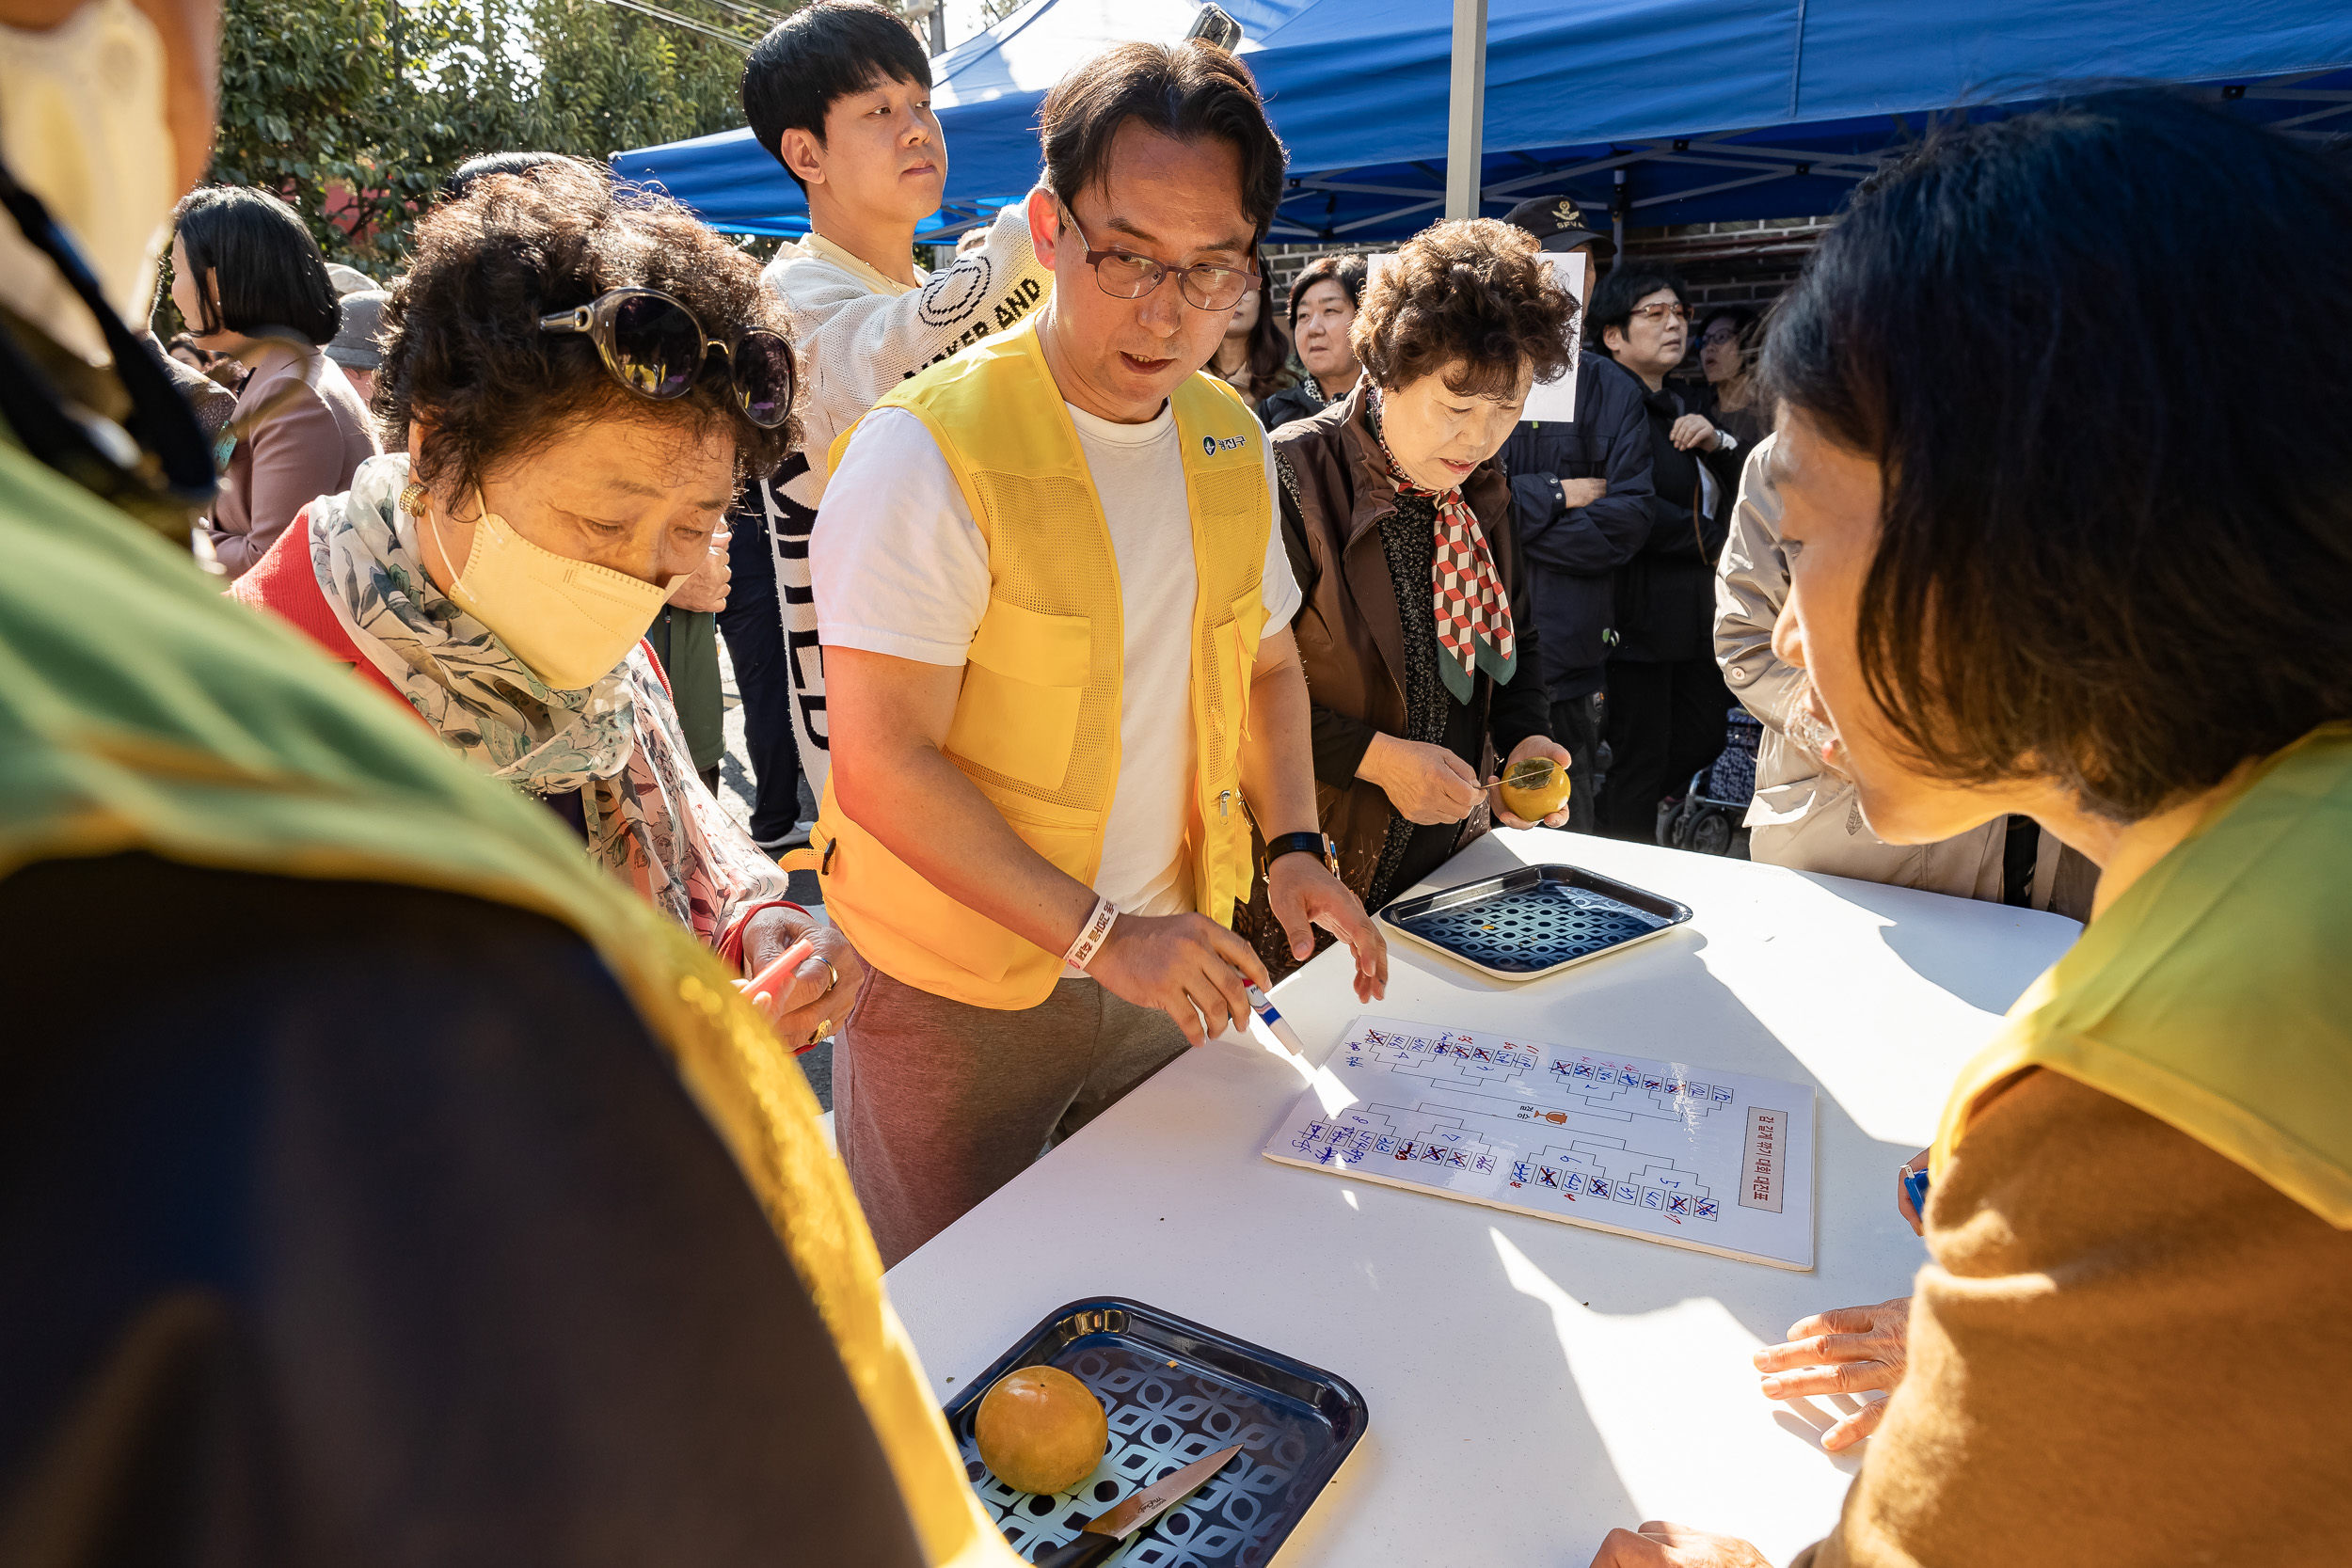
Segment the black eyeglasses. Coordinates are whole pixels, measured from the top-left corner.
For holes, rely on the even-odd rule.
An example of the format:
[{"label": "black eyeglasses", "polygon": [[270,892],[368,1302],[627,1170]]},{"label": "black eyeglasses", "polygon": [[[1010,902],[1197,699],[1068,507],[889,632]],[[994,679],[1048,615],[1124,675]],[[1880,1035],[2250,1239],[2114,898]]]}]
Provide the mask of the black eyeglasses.
[{"label": "black eyeglasses", "polygon": [[696,318],[680,301],[658,290],[627,286],[608,293],[587,305],[541,316],[537,325],[543,332],[590,334],[608,371],[625,388],[654,401],[674,401],[691,391],[714,349],[721,357],[737,404],[752,423],[771,429],[783,425],[789,417],[796,385],[792,348],[781,335],[759,328],[746,332],[730,344],[708,337]]},{"label": "black eyeglasses", "polygon": [[1261,281],[1258,272],[1205,263],[1178,267],[1122,250],[1095,250],[1066,204],[1063,214],[1086,246],[1084,261],[1095,270],[1101,291],[1114,298],[1134,299],[1149,295],[1170,275],[1178,278],[1180,293],[1187,302],[1203,310],[1231,310]]}]

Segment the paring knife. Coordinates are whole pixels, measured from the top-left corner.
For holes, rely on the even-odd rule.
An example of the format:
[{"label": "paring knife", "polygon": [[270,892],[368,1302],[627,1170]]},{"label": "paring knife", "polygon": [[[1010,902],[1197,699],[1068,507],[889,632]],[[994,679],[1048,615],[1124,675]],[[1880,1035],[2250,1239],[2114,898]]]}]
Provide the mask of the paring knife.
[{"label": "paring knife", "polygon": [[1214,1453],[1135,1493],[1114,1508],[1083,1526],[1079,1537],[1035,1559],[1033,1568],[1090,1568],[1117,1551],[1129,1536],[1151,1524],[1211,1479],[1242,1449],[1238,1443]]}]

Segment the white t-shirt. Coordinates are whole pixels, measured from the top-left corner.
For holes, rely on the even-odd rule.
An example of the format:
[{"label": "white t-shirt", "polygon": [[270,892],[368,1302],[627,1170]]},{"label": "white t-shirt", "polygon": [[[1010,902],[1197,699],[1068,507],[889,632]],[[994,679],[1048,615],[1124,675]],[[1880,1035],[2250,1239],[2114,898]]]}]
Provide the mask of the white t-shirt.
[{"label": "white t-shirt", "polygon": [[[1070,413],[1104,510],[1120,578],[1124,633],[1120,769],[1094,891],[1127,912],[1158,915],[1191,911],[1194,892],[1182,844],[1195,760],[1188,683],[1197,576],[1177,426],[1170,407],[1144,425],[1116,424],[1072,406]],[[946,460],[919,417],[889,407],[867,415],[829,481],[811,543],[810,561],[820,641],[932,664],[961,666],[991,595],[989,551]],[[1262,588],[1269,630],[1289,625],[1302,602],[1273,513],[1275,483],[1270,444],[1266,450],[1269,529]]]}]

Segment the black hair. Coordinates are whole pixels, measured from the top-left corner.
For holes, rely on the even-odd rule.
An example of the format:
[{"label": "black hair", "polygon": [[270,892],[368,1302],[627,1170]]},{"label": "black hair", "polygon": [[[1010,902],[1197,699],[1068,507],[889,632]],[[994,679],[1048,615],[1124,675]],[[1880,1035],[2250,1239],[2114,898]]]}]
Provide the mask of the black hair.
[{"label": "black hair", "polygon": [[1869,693],[1917,766],[1965,784],[2052,779],[2108,818],[2137,821],[2352,709],[2352,443],[2310,439],[2311,411],[2336,405],[2352,379],[2352,182],[2343,168],[2273,133],[2168,91],[2139,88],[1943,132],[1861,191],[1773,315],[1763,387],[1838,445],[1877,461],[1883,483],[1878,544],[1860,594],[1857,652]]},{"label": "black hair", "polygon": [[[759,144],[782,164],[781,136],[789,129],[804,130],[824,145],[826,114],[836,101],[897,79],[931,87],[930,66],[922,44],[904,19],[870,0],[818,0],[771,28],[750,53],[739,92],[747,121]],[[805,196],[806,182],[786,166]]]},{"label": "black hair", "polygon": [[1708,308],[1695,323],[1694,339],[1702,338],[1714,323],[1720,320],[1729,320],[1734,323],[1735,336],[1744,338],[1759,319],[1758,312],[1749,306],[1738,304],[1722,304]]},{"label": "black hair", "polygon": [[443,180],[437,193],[437,201],[462,201],[476,181],[494,174],[526,175],[552,166],[572,166],[601,170],[603,166],[556,152],[534,150],[508,150],[485,153],[467,160]]},{"label": "black hair", "polygon": [[1740,304],[1720,304],[1709,308],[1696,321],[1689,341],[1693,353],[1704,353],[1704,339],[1717,322],[1729,321],[1734,328],[1732,343],[1737,356],[1732,373],[1720,385],[1740,389],[1751,385],[1759,361],[1763,333],[1761,317],[1754,308]]},{"label": "black hair", "polygon": [[1311,261],[1295,278],[1289,293],[1288,317],[1295,331],[1303,295],[1315,284],[1325,280],[1337,282],[1353,307],[1359,309],[1367,273],[1367,261],[1359,254],[1320,256]]},{"label": "black hair", "polygon": [[1583,318],[1587,344],[1606,353],[1605,329],[1613,326],[1623,333],[1628,330],[1633,309],[1643,298],[1662,289],[1673,289],[1677,298],[1687,303],[1689,291],[1680,275],[1663,264],[1640,261],[1629,261],[1609,270],[1594,293],[1593,300]]},{"label": "black hair", "polygon": [[252,187],[214,185],[194,190],[174,208],[175,230],[192,272],[201,320],[191,325],[207,335],[224,330],[250,334],[266,327],[284,327],[319,346],[331,341],[340,326],[341,308],[322,251],[299,214],[278,198]]},{"label": "black hair", "polygon": [[1245,394],[1254,401],[1262,399],[1270,392],[1296,384],[1288,370],[1292,344],[1264,295],[1262,282],[1258,314],[1247,336],[1244,367],[1249,382]]},{"label": "black hair", "polygon": [[1073,69],[1050,90],[1040,115],[1044,165],[1041,179],[1068,208],[1082,189],[1104,181],[1116,135],[1130,119],[1177,141],[1221,140],[1240,154],[1240,205],[1261,241],[1271,225],[1280,199],[1286,164],[1285,150],[1268,121],[1252,74],[1233,55],[1200,40],[1169,46],[1136,42],[1114,46]]}]

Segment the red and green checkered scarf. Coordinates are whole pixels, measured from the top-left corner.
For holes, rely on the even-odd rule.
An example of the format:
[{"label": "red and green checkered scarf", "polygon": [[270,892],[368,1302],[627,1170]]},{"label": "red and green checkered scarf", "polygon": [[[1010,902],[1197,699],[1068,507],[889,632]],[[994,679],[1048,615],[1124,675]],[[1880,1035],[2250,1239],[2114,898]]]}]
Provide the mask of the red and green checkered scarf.
[{"label": "red and green checkered scarf", "polygon": [[1416,484],[1408,478],[1380,432],[1379,406],[1375,394],[1374,426],[1399,495],[1431,497],[1436,504],[1432,586],[1437,638],[1441,651],[1438,670],[1446,687],[1458,702],[1470,702],[1475,670],[1482,668],[1499,683],[1507,683],[1516,673],[1516,641],[1510,607],[1481,525],[1457,486],[1439,493]]}]

